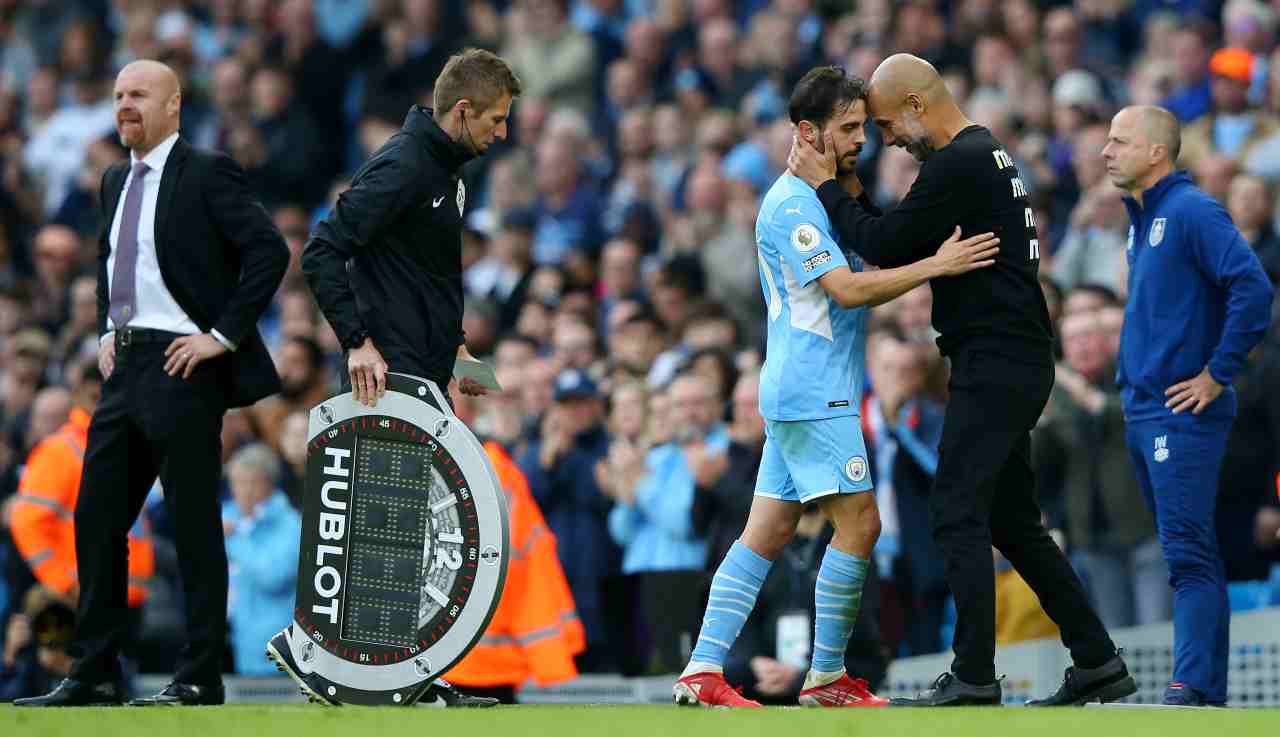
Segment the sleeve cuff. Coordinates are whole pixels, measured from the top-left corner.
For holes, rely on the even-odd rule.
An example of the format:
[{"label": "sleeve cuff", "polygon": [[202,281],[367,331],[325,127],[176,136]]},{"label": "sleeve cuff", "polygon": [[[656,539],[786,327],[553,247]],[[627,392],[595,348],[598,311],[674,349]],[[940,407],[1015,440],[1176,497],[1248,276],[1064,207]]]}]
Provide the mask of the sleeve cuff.
[{"label": "sleeve cuff", "polygon": [[237,346],[215,329],[211,330],[211,335],[229,351],[234,352],[237,350]]},{"label": "sleeve cuff", "polygon": [[1226,375],[1221,366],[1216,366],[1211,362],[1207,367],[1208,372],[1213,380],[1225,388],[1231,386],[1234,375]]},{"label": "sleeve cuff", "polygon": [[114,336],[114,329],[102,335],[99,339],[99,346],[102,347],[108,340],[112,340]]}]

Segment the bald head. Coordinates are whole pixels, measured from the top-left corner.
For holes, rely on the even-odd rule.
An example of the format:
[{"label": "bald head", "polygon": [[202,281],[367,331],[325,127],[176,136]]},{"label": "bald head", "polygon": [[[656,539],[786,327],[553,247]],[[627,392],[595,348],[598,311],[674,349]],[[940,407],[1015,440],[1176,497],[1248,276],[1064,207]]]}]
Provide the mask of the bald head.
[{"label": "bald head", "polygon": [[[899,53],[888,57],[877,67],[870,80],[872,97],[881,97],[888,104],[901,104],[908,95],[915,95],[928,105],[950,100],[951,96],[940,75],[932,64],[921,58],[907,53]],[[876,108],[874,99],[871,107]]]},{"label": "bald head", "polygon": [[922,162],[936,149],[946,145],[969,122],[960,112],[942,78],[932,64],[914,55],[901,53],[885,58],[872,75],[868,92],[868,106],[871,117],[880,129],[886,145],[904,148]]},{"label": "bald head", "polygon": [[181,104],[181,92],[178,77],[168,65],[152,60],[138,60],[125,66],[117,76],[114,93],[117,130],[124,145],[133,151],[138,158],[143,157],[178,129]]},{"label": "bald head", "polygon": [[1134,116],[1137,126],[1150,144],[1164,145],[1170,162],[1176,163],[1180,152],[1180,124],[1175,115],[1168,110],[1158,106],[1142,105],[1123,109],[1119,114],[1129,114]]},{"label": "bald head", "polygon": [[1130,106],[1121,110],[1113,117],[1106,145],[1101,155],[1106,164],[1108,174],[1115,185],[1139,198],[1143,192],[1173,170],[1180,148],[1180,126],[1175,116],[1163,108],[1152,106]]}]

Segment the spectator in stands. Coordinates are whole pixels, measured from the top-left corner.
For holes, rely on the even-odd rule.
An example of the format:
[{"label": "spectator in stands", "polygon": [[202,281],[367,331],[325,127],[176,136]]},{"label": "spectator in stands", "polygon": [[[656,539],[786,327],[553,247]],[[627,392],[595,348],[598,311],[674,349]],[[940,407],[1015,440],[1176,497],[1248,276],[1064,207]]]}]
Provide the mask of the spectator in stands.
[{"label": "spectator in stands", "polygon": [[1248,174],[1239,174],[1232,180],[1226,204],[1234,222],[1257,255],[1273,284],[1280,282],[1280,236],[1276,229],[1274,211],[1277,200],[1274,194],[1275,188],[1269,185],[1263,178]]},{"label": "spectator in stands", "polygon": [[587,116],[592,114],[595,103],[593,94],[595,90],[596,50],[591,37],[569,24],[567,0],[522,0],[518,5],[522,27],[507,40],[509,44],[502,55],[510,60],[529,97],[555,97],[560,104],[570,107]]},{"label": "spectator in stands", "polygon": [[310,231],[308,214],[305,208],[297,204],[283,204],[275,209],[272,213],[273,222],[281,233],[290,252],[290,262],[281,286],[282,290],[288,291],[304,289],[304,277],[301,271],[300,257]]},{"label": "spectator in stands", "polygon": [[[614,483],[606,490],[617,503],[609,515],[609,530],[616,542],[624,548],[623,571],[629,573],[669,570],[701,570],[706,561],[706,540],[693,532],[691,512],[696,484],[695,468],[727,452],[730,437],[719,420],[722,409],[714,394],[714,386],[700,375],[690,373],[678,376],[671,384],[672,417],[668,420],[674,434],[670,441],[654,447],[640,460],[633,458],[612,468],[622,479],[636,479],[634,484]],[[643,464],[643,472],[637,479],[634,471],[637,464]]]},{"label": "spectator in stands", "polygon": [[279,454],[282,462],[279,486],[294,507],[301,510],[303,503],[303,486],[305,482],[308,433],[309,413],[302,410],[295,410],[283,418],[279,435]]},{"label": "spectator in stands", "polygon": [[1122,289],[1126,270],[1124,266],[1127,225],[1122,196],[1115,188],[1103,182],[1084,192],[1071,215],[1070,225],[1061,247],[1054,256],[1052,276],[1061,287],[1069,290],[1080,284],[1091,283],[1105,284],[1114,289]]},{"label": "spectator in stands", "polygon": [[1228,438],[1219,484],[1216,517],[1216,529],[1228,581],[1254,581],[1267,578],[1270,565],[1276,558],[1274,545],[1264,546],[1252,536],[1241,533],[1255,526],[1258,514],[1280,502],[1279,490],[1272,484],[1280,470],[1280,394],[1275,389],[1280,383],[1280,347],[1273,327],[1272,335],[1250,354],[1243,369],[1233,382],[1236,393],[1237,413]]},{"label": "spectator in stands", "polygon": [[487,255],[467,270],[464,277],[467,290],[474,295],[487,298],[495,303],[498,309],[497,328],[502,333],[510,332],[515,326],[522,306],[527,296],[534,269],[531,252],[534,229],[537,221],[534,213],[527,209],[512,209],[503,213],[500,222],[496,227]]},{"label": "spectator in stands", "polygon": [[598,359],[597,339],[594,329],[579,317],[566,317],[558,320],[553,329],[550,345],[553,359],[566,369],[575,369],[591,373]]},{"label": "spectator in stands", "polygon": [[96,235],[98,227],[100,188],[105,172],[111,165],[124,158],[125,153],[115,136],[104,136],[89,143],[82,166],[71,188],[53,216],[52,221],[67,226],[76,231],[81,238],[88,239]]},{"label": "spectator in stands", "polygon": [[[564,139],[544,138],[537,146],[537,159],[535,177],[539,198],[536,208],[538,219],[533,245],[533,260],[540,265],[559,264],[565,259],[569,251],[574,250],[594,254],[600,245],[601,237],[598,220],[601,204],[594,188],[583,173],[579,153]],[[562,0],[538,0],[542,2],[559,2]]]},{"label": "spectator in stands", "polygon": [[37,392],[33,400],[24,437],[24,450],[31,450],[44,439],[55,432],[65,423],[72,408],[72,395],[67,389],[59,385],[44,388]]},{"label": "spectator in stands", "polygon": [[323,197],[327,184],[323,163],[328,157],[322,156],[323,139],[320,131],[303,107],[294,104],[293,82],[285,69],[277,67],[261,67],[253,76],[250,85],[250,107],[248,120],[234,128],[228,140],[229,150],[246,171],[246,175],[255,185],[266,206],[273,207],[283,203],[300,201],[312,206]]},{"label": "spectator in stands", "polygon": [[62,203],[71,188],[83,162],[87,148],[92,141],[112,132],[114,124],[114,114],[111,100],[107,92],[106,73],[95,67],[65,71],[71,80],[72,102],[59,108],[27,143],[24,152],[25,165],[37,173],[44,190],[43,209],[44,215],[52,215]]},{"label": "spectator in stands", "polygon": [[[276,9],[278,33],[265,50],[265,61],[283,69],[290,79],[291,99],[314,125],[321,146],[342,151],[346,140],[343,107],[334,103],[345,95],[349,72],[342,54],[321,37],[312,0],[283,0]],[[309,162],[314,172],[325,179],[337,172],[344,158],[332,156]]]},{"label": "spectator in stands", "polygon": [[96,328],[97,312],[96,277],[86,274],[74,278],[68,289],[69,295],[68,319],[61,327],[52,347],[51,358],[57,363],[64,366],[68,363],[77,359],[81,351],[96,341]]},{"label": "spectator in stands", "polygon": [[764,437],[764,423],[759,411],[759,376],[751,372],[740,377],[732,390],[730,423],[726,426],[730,441],[725,454],[700,453],[693,456],[698,462],[693,468],[695,491],[691,512],[694,533],[709,540],[705,571],[714,572],[745,526],[753,497],[748,491],[754,488],[756,476],[763,453]]},{"label": "spectator in stands", "polygon": [[250,103],[249,88],[249,73],[244,62],[234,57],[229,57],[217,62],[213,69],[208,93],[211,104],[211,114],[205,117],[193,135],[195,142],[201,146],[225,151],[229,150],[232,133],[248,119]]},{"label": "spectator in stands", "polygon": [[557,540],[561,562],[586,632],[587,650],[577,659],[583,672],[606,672],[618,667],[615,651],[620,643],[609,642],[602,581],[618,571],[620,552],[614,541],[610,539],[606,523],[612,501],[601,492],[596,466],[608,453],[609,440],[603,424],[603,404],[596,385],[588,373],[580,368],[566,368],[555,377],[553,403],[542,418],[540,434],[519,459],[519,466],[527,478],[532,493]]},{"label": "spectator in stands", "polygon": [[223,505],[222,513],[230,575],[228,607],[231,628],[230,642],[237,673],[244,675],[269,675],[275,672],[274,664],[263,657],[263,645],[283,626],[291,621],[296,586],[298,550],[302,519],[279,488],[282,475],[281,461],[276,453],[263,444],[255,443],[241,448],[231,458],[226,468],[232,498]]},{"label": "spectator in stands", "polygon": [[81,240],[75,231],[63,225],[50,224],[40,229],[34,240],[34,250],[36,289],[33,295],[31,317],[42,324],[47,331],[58,327],[66,317],[63,299],[72,279],[85,260]]},{"label": "spectator in stands", "polygon": [[66,651],[74,629],[74,605],[68,603],[64,597],[42,585],[35,585],[24,594],[17,612],[7,620],[3,656],[0,660],[0,702],[6,702],[46,690],[70,672],[73,658]]},{"label": "spectator in stands", "polygon": [[1218,154],[1237,162],[1245,161],[1254,147],[1280,131],[1280,121],[1260,106],[1250,101],[1249,88],[1253,82],[1255,65],[1266,63],[1249,50],[1237,48],[1224,48],[1215,52],[1210,59],[1212,106],[1207,114],[1183,130],[1181,154],[1177,163],[1182,168],[1196,169],[1203,160],[1212,154]]},{"label": "spectator in stands", "polygon": [[333,394],[335,389],[321,346],[313,339],[303,336],[295,336],[286,339],[277,354],[276,363],[282,386],[280,393],[261,400],[245,410],[249,422],[254,430],[254,434],[274,450],[280,451],[285,418],[296,411],[306,412]]},{"label": "spectator in stands", "polygon": [[1163,559],[1151,514],[1146,510],[1124,439],[1125,424],[1119,393],[1114,383],[1115,357],[1107,345],[1097,310],[1073,313],[1063,319],[1060,328],[1065,360],[1058,366],[1056,384],[1043,417],[1033,433],[1033,453],[1037,467],[1053,465],[1064,470],[1062,495],[1069,552],[1108,629],[1168,621],[1172,611],[1167,566]]},{"label": "spectator in stands", "polygon": [[1210,111],[1213,103],[1209,70],[1209,63],[1212,44],[1207,37],[1211,33],[1203,22],[1188,20],[1183,23],[1174,34],[1171,43],[1171,58],[1175,65],[1174,91],[1160,104],[1175,114],[1183,124],[1191,123]]},{"label": "spectator in stands", "polygon": [[[19,485],[19,493],[11,512],[10,529],[16,548],[30,567],[38,582],[73,607],[77,601],[80,591],[75,554],[75,538],[72,518],[78,498],[89,421],[101,395],[102,378],[94,365],[86,364],[74,373],[71,393],[59,386],[45,392],[60,392],[62,396],[46,393],[36,402],[29,437],[35,440]],[[129,570],[128,605],[135,610],[146,600],[146,582],[154,570],[154,554],[149,537],[144,531],[129,534]],[[48,423],[44,404],[51,404],[56,401],[57,405],[48,409],[49,414],[59,419],[46,431],[39,427]]]},{"label": "spectator in stands", "polygon": [[941,632],[948,592],[945,577],[945,561],[928,531],[928,497],[937,465],[937,451],[941,436],[944,409],[927,395],[928,353],[933,346],[908,341],[900,332],[892,329],[876,331],[867,342],[867,367],[873,392],[863,406],[863,424],[878,507],[881,511],[881,534],[874,553],[879,574],[904,620],[885,634],[891,645],[900,641],[908,654],[919,655],[939,652],[943,646]]}]

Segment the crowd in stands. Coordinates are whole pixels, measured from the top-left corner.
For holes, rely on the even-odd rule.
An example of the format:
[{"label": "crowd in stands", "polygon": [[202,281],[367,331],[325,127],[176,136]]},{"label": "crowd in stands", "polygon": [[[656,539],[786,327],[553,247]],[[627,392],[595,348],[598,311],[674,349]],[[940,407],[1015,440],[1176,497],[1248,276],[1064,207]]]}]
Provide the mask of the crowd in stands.
[{"label": "crowd in stands", "polygon": [[[1125,314],[1127,215],[1099,157],[1113,112],[1127,103],[1164,104],[1183,121],[1182,166],[1225,205],[1273,279],[1280,279],[1280,2],[1189,0],[233,0],[0,0],[0,507],[5,515],[0,541],[0,699],[42,692],[51,673],[65,672],[75,572],[48,565],[33,542],[70,518],[66,500],[24,478],[36,447],[65,440],[97,384],[96,268],[103,217],[97,197],[104,170],[127,155],[114,134],[113,75],[134,58],[161,59],[182,78],[182,136],[239,162],[293,252],[289,272],[260,326],[284,381],[282,393],[224,418],[225,528],[231,575],[229,672],[259,673],[263,641],[291,618],[309,408],[335,391],[346,360],[300,274],[298,259],[310,232],[359,164],[400,127],[411,104],[429,105],[432,82],[451,53],[473,45],[502,53],[523,80],[508,139],[465,169],[465,328],[470,352],[494,364],[503,392],[474,401],[474,430],[511,454],[554,536],[586,638],[579,672],[678,672],[694,642],[709,576],[744,524],[765,435],[756,400],[766,319],[753,243],[757,203],[784,167],[793,136],[786,105],[791,87],[813,65],[838,64],[865,78],[888,53],[913,52],[936,65],[967,115],[1004,142],[1031,194],[1040,241],[1041,280],[1058,331],[1058,383],[1033,440],[1041,498],[1059,541],[1078,567],[1109,628],[1168,620],[1171,611],[1168,574],[1126,450],[1113,366]],[[876,680],[891,659],[948,648],[950,615],[941,558],[930,537],[927,506],[946,396],[947,364],[934,344],[927,285],[872,311],[867,351],[868,377],[861,417],[883,523],[873,581],[848,658],[852,670]],[[1217,528],[1238,608],[1280,603],[1280,331],[1273,330],[1238,378],[1239,409],[1222,472]],[[761,698],[781,700],[799,688],[810,646],[786,618],[811,606],[815,554],[831,531],[809,513],[730,661],[731,680]],[[140,572],[134,667],[167,673],[182,619],[171,533],[157,487],[135,536],[154,550],[154,570]],[[872,125],[857,170],[878,205],[891,208],[909,189],[919,165],[904,150],[884,147]],[[1000,559],[1002,641],[1046,634],[1020,581]]]}]

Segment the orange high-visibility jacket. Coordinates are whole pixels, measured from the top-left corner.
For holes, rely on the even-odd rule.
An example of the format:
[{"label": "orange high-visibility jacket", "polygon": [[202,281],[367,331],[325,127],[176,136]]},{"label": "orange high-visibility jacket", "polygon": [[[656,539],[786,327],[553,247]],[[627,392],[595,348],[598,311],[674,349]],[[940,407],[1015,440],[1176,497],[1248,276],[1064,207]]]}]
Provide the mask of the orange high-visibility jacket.
[{"label": "orange high-visibility jacket", "polygon": [[523,473],[500,445],[489,441],[485,446],[509,502],[511,551],[507,574],[499,606],[480,642],[445,675],[453,683],[472,687],[521,686],[531,677],[541,687],[573,680],[578,675],[573,656],[585,650],[585,634],[557,553],[556,541],[533,497]]},{"label": "orange high-visibility jacket", "polygon": [[[10,528],[15,545],[39,582],[54,591],[67,594],[77,581],[77,574],[73,516],[82,475],[90,415],[77,406],[72,411],[68,422],[56,432],[38,443],[29,456],[12,509]],[[128,535],[128,604],[132,607],[140,607],[147,597],[147,584],[154,573],[155,561],[153,545],[143,523]]]}]

